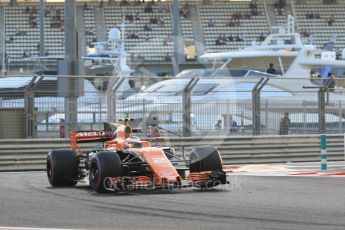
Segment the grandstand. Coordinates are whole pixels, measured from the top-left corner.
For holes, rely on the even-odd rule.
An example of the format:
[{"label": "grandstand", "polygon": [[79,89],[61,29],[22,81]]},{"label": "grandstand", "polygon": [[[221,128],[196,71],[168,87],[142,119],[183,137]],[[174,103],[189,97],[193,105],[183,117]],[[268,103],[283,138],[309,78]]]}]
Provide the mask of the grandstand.
[{"label": "grandstand", "polygon": [[[339,50],[345,47],[345,39],[342,35],[344,31],[345,19],[345,4],[342,0],[332,4],[324,4],[322,0],[286,1],[286,5],[280,8],[274,0],[262,0],[256,2],[255,12],[248,1],[188,1],[188,11],[185,16],[183,12],[187,2],[180,2],[180,20],[181,28],[180,32],[183,42],[197,41],[196,52],[198,56],[206,51],[219,51],[234,50],[248,46],[254,41],[259,42],[259,36],[268,34],[271,27],[284,25],[288,14],[295,16],[297,24],[297,31],[303,33],[305,42],[309,42],[307,35],[313,35],[315,44],[320,48],[332,38],[336,40],[335,48]],[[125,25],[126,49],[129,54],[128,58],[132,61],[139,61],[144,64],[156,64],[172,65],[164,58],[168,55],[172,56],[174,51],[172,36],[173,20],[172,3],[159,1],[152,4],[151,9],[147,10],[147,4],[140,1],[129,1],[125,4],[115,1],[102,1],[102,5],[96,1],[77,1],[78,37],[82,47],[86,48],[80,52],[85,53],[87,47],[91,46],[92,41],[98,41],[105,40],[107,31],[113,27],[119,27],[125,18]],[[0,23],[5,32],[5,51],[11,66],[18,67],[25,65],[24,58],[39,55],[39,1],[19,1],[15,4],[5,1],[0,7],[1,14]],[[57,3],[46,2],[45,6],[46,10],[45,17],[45,49],[47,55],[64,55],[64,7],[63,2]],[[224,36],[228,39],[222,45],[215,42],[219,36]],[[311,12],[318,16],[311,19],[306,16]],[[333,16],[333,21],[329,25],[329,18]],[[214,26],[208,25],[211,18]],[[145,25],[151,28],[146,31],[144,29]],[[184,64],[184,59],[178,64]],[[183,48],[179,51],[183,53]]]}]

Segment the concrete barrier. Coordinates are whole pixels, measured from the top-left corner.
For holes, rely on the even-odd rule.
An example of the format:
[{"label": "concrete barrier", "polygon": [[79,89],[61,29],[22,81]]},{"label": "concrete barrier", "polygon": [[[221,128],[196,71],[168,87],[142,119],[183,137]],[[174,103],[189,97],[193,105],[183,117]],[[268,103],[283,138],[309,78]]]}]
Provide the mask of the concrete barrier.
[{"label": "concrete barrier", "polygon": [[[168,139],[166,144],[174,146],[178,153],[185,152],[187,156],[193,147],[201,145],[213,145],[218,148],[222,156],[224,164],[243,164],[266,163],[300,162],[307,161],[320,161],[320,142],[319,135],[289,135],[287,136],[247,136],[243,137],[223,136],[202,137],[172,138]],[[46,158],[47,153],[52,149],[69,149],[69,139],[8,139],[6,140],[0,140],[0,171],[15,171],[38,170],[45,170]],[[333,134],[327,136],[328,161],[340,160],[344,160],[344,142],[343,135]],[[95,145],[95,143],[85,143],[82,148],[86,151],[90,151]]]}]

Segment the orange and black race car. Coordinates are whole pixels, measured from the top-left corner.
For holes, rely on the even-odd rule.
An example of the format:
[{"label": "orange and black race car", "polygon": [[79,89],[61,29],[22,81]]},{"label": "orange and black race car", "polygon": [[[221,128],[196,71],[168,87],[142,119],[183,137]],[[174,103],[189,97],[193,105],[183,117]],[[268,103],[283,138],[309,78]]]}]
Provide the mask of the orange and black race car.
[{"label": "orange and black race car", "polygon": [[[172,147],[152,146],[156,143],[165,140],[161,137],[140,139],[132,134],[138,129],[132,129],[125,120],[124,124],[105,123],[104,131],[80,131],[70,132],[71,150],[53,150],[48,153],[47,160],[47,174],[49,182],[53,186],[74,186],[80,181],[85,181],[88,176],[90,185],[96,192],[117,191],[124,191],[136,189],[177,188],[189,187],[208,188],[227,183],[226,174],[223,170],[221,157],[218,151],[215,147],[209,145],[197,147],[193,149],[188,158],[184,156],[178,157]],[[80,142],[90,142],[92,141],[103,141],[103,145],[99,145],[95,150],[85,153],[82,150],[79,145]]]}]

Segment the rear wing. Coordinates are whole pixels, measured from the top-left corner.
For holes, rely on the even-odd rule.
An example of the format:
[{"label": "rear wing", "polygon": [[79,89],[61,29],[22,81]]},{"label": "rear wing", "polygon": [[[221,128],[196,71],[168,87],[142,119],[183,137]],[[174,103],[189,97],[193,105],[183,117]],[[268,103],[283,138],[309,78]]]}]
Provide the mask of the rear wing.
[{"label": "rear wing", "polygon": [[71,149],[77,153],[77,155],[81,155],[82,153],[81,149],[78,145],[78,143],[84,142],[84,143],[88,142],[101,141],[106,141],[110,140],[114,138],[114,133],[111,131],[72,131],[70,132],[69,133],[70,139],[70,143]]}]

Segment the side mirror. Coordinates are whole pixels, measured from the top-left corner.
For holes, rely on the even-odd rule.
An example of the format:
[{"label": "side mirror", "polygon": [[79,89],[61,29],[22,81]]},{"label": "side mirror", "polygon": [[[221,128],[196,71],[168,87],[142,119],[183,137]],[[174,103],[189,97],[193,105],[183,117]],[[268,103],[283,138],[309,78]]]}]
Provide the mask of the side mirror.
[{"label": "side mirror", "polygon": [[138,128],[133,128],[132,131],[132,133],[141,133],[144,131],[142,129]]}]

